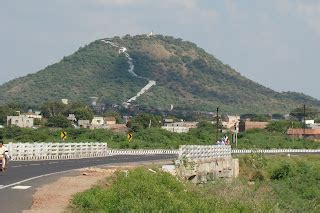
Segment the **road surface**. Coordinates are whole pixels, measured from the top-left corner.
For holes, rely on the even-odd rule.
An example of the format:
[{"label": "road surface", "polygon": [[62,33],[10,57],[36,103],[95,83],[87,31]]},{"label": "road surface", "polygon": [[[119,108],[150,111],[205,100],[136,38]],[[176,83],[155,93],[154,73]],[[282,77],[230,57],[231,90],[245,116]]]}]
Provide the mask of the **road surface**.
[{"label": "road surface", "polygon": [[176,155],[117,155],[113,156],[94,158],[62,160],[32,161],[14,161],[10,162],[8,171],[4,173],[0,172],[0,199],[1,203],[0,208],[0,212],[22,212],[22,211],[30,208],[32,204],[32,197],[37,187],[51,182],[64,175],[72,175],[75,171],[77,169],[94,166],[107,165],[113,165],[119,163],[129,163],[143,161],[168,160],[176,158]]}]

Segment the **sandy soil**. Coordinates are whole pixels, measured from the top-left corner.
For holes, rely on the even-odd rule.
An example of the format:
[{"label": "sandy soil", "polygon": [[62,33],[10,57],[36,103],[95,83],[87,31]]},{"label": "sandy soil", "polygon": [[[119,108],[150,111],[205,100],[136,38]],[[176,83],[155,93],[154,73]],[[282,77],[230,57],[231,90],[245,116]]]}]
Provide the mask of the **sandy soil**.
[{"label": "sandy soil", "polygon": [[141,163],[126,165],[120,165],[107,168],[99,168],[91,167],[78,170],[79,174],[74,176],[68,177],[62,177],[54,182],[38,188],[36,192],[33,196],[33,203],[31,209],[23,211],[25,213],[37,213],[42,212],[49,213],[64,212],[68,212],[67,208],[73,195],[79,192],[84,191],[90,188],[106,178],[111,176],[115,171],[120,170],[130,169],[138,166],[154,164],[163,164],[168,162],[164,161],[160,161],[162,162]]}]

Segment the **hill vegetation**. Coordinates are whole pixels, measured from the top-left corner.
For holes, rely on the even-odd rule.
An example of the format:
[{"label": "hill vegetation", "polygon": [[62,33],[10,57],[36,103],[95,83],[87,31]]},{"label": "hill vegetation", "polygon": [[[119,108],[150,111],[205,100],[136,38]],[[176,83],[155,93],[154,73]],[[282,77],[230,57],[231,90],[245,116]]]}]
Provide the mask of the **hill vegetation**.
[{"label": "hill vegetation", "polygon": [[[223,63],[194,44],[190,42],[168,36],[159,35],[152,37],[141,35],[132,37],[128,35],[121,38],[117,37],[107,39],[121,46],[125,46],[133,60],[136,74],[156,81],[157,85],[137,99],[136,103],[142,107],[154,107],[168,110],[171,104],[177,109],[186,110],[201,110],[212,111],[219,105],[225,112],[244,113],[266,113],[287,112],[304,104],[320,108],[320,101],[302,94],[293,92],[279,93],[256,83],[246,78],[229,66]],[[58,100],[62,98],[67,98],[73,101],[87,102],[89,96],[98,96],[102,102],[121,104],[133,96],[143,87],[147,84],[147,80],[134,77],[127,71],[129,66],[124,55],[118,53],[117,49],[98,40],[81,48],[73,54],[64,58],[58,63],[51,65],[40,71],[11,81],[0,86],[0,103],[7,103],[15,102],[25,106],[36,108],[45,102]]]}]

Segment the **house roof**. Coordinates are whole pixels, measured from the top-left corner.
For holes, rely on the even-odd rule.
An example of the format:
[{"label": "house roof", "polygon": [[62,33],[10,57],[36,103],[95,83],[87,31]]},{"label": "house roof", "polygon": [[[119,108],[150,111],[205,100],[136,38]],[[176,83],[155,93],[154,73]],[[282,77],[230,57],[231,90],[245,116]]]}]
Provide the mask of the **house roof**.
[{"label": "house roof", "polygon": [[304,135],[302,134],[309,135],[320,135],[320,129],[305,129],[305,130],[302,128],[292,129],[294,128],[289,128],[287,132],[288,135]]}]

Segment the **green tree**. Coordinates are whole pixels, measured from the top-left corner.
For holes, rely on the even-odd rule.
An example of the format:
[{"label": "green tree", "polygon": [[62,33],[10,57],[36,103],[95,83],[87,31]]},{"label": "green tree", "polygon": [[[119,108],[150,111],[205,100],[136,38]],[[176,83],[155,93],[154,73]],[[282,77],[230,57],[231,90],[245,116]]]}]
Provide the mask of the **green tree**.
[{"label": "green tree", "polygon": [[8,105],[3,105],[5,106],[0,106],[0,124],[6,124],[7,120],[7,116],[9,116],[18,115],[17,111],[21,111],[20,110],[19,108],[12,108]]},{"label": "green tree", "polygon": [[[305,110],[305,115],[306,119],[316,119],[318,117],[319,111],[317,109],[309,107],[306,107]],[[298,120],[302,120],[304,116],[304,107],[300,107],[295,109],[290,112],[290,116],[291,116]]]},{"label": "green tree", "polygon": [[132,128],[134,131],[138,131],[140,129],[144,129],[149,127],[150,124],[150,127],[160,127],[161,125],[161,120],[162,120],[161,116],[154,115],[146,113],[142,113],[142,114],[137,115],[132,118],[131,121]]},{"label": "green tree", "polygon": [[71,127],[71,123],[65,116],[61,115],[56,115],[58,116],[52,116],[48,118],[47,126],[50,127],[66,128]]},{"label": "green tree", "polygon": [[86,107],[82,107],[80,108],[76,108],[74,111],[75,116],[77,119],[78,120],[89,120],[91,121],[93,119],[94,115],[93,111],[90,108]]},{"label": "green tree", "polygon": [[64,115],[68,114],[68,106],[60,102],[54,101],[56,102],[47,102],[42,105],[41,109],[43,117],[48,118],[52,116]]},{"label": "green tree", "polygon": [[301,128],[302,126],[301,122],[293,121],[289,121],[283,120],[281,121],[274,121],[268,124],[266,128],[269,132],[275,132],[286,133],[289,128]]},{"label": "green tree", "polygon": [[115,117],[117,123],[123,123],[123,120],[120,113],[116,111],[108,111],[104,113],[103,116],[106,117]]}]

